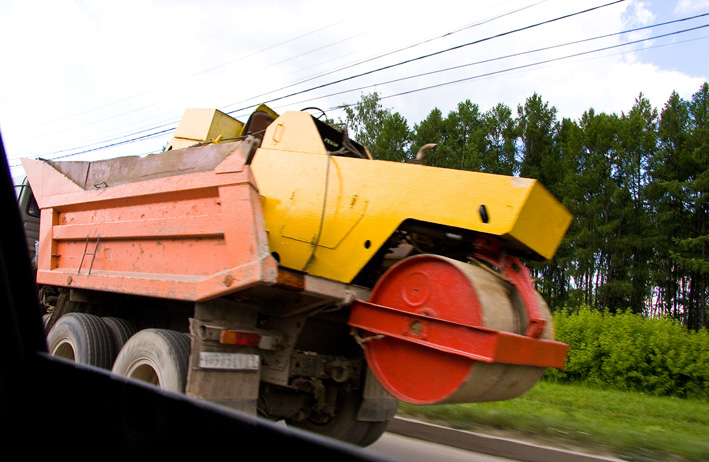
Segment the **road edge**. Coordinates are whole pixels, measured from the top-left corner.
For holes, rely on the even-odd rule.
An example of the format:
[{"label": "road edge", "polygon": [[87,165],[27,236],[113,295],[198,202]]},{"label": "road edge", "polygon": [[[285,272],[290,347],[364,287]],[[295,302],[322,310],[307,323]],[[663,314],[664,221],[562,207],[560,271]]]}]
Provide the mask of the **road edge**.
[{"label": "road edge", "polygon": [[522,462],[624,462],[620,459],[582,453],[487,435],[454,429],[410,419],[397,417],[389,423],[387,431],[396,434],[446,445],[460,449],[506,458]]}]

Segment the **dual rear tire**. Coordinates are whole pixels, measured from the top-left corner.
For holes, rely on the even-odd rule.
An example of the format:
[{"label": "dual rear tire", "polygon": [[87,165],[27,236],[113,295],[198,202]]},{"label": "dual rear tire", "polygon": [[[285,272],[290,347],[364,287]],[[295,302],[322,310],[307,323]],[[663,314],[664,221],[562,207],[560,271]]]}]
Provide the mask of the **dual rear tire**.
[{"label": "dual rear tire", "polygon": [[131,323],[123,319],[110,317],[102,317],[85,313],[74,312],[66,314],[59,319],[47,335],[48,353],[53,356],[108,370],[123,376],[153,384],[163,389],[183,393],[185,388],[190,350],[190,339],[187,334],[164,329],[147,329],[138,331]]},{"label": "dual rear tire", "polygon": [[[152,329],[136,330],[132,324],[120,318],[100,317],[91,314],[74,312],[66,314],[58,320],[46,336],[50,355],[111,371],[118,375],[145,382],[176,393],[184,393],[186,384],[191,344],[187,334],[165,329]],[[361,446],[367,446],[375,441],[385,430],[388,422],[362,422],[355,418],[362,398],[357,392],[350,392],[341,394],[337,414],[329,419],[316,419],[289,423],[306,430]]]},{"label": "dual rear tire", "polygon": [[116,353],[112,332],[99,316],[83,313],[68,313],[60,318],[48,333],[47,339],[48,351],[51,356],[59,357],[79,363],[106,369],[111,369]]}]

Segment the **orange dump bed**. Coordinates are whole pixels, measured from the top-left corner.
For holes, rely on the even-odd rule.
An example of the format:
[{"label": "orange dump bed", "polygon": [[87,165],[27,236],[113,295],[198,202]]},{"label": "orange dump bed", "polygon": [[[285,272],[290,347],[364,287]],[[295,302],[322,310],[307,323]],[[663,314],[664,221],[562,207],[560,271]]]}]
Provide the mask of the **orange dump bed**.
[{"label": "orange dump bed", "polygon": [[131,157],[95,162],[62,162],[61,166],[42,160],[22,160],[41,211],[40,243],[37,282],[42,284],[197,301],[213,298],[254,285],[274,283],[278,276],[277,264],[269,252],[259,196],[241,142],[167,152],[145,157]]}]

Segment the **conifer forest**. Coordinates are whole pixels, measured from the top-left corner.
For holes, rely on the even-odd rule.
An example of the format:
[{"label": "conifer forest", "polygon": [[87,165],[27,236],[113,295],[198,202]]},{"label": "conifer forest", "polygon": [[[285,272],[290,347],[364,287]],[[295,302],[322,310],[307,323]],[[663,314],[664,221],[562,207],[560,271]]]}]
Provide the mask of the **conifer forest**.
[{"label": "conifer forest", "polygon": [[626,111],[609,114],[588,109],[576,119],[559,118],[555,107],[535,92],[515,108],[500,103],[485,112],[471,100],[462,101],[447,114],[434,107],[425,119],[412,126],[398,113],[384,107],[378,93],[364,94],[356,105],[346,108],[346,123],[351,137],[369,148],[374,158],[396,161],[411,159],[422,145],[435,142],[438,146],[425,154],[426,165],[539,179],[575,217],[553,261],[529,262],[539,290],[553,310],[589,308],[612,313],[630,312],[647,317],[672,317],[693,331],[709,326],[707,311],[709,263],[709,86],[706,82],[687,100],[673,92],[661,107],[654,107],[642,93]]}]

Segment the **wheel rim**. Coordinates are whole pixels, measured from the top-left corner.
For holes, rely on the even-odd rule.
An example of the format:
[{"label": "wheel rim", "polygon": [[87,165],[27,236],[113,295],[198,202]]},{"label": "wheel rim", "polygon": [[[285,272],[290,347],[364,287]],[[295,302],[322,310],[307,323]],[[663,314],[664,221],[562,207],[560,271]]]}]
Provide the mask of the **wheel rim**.
[{"label": "wheel rim", "polygon": [[128,371],[127,376],[133,379],[141,381],[160,387],[161,381],[158,373],[154,364],[147,359],[144,358],[139,360],[132,364]]},{"label": "wheel rim", "polygon": [[115,351],[109,330],[98,316],[80,312],[71,312],[60,317],[47,334],[47,345],[50,355],[64,359],[105,369],[110,369],[115,355]]},{"label": "wheel rim", "polygon": [[153,385],[166,390],[183,393],[185,389],[190,349],[189,338],[186,334],[162,329],[145,329],[132,336],[125,344],[116,358],[112,371],[122,376]]},{"label": "wheel rim", "polygon": [[50,354],[53,356],[62,358],[73,361],[76,361],[76,354],[74,349],[68,339],[64,338],[58,343]]}]

